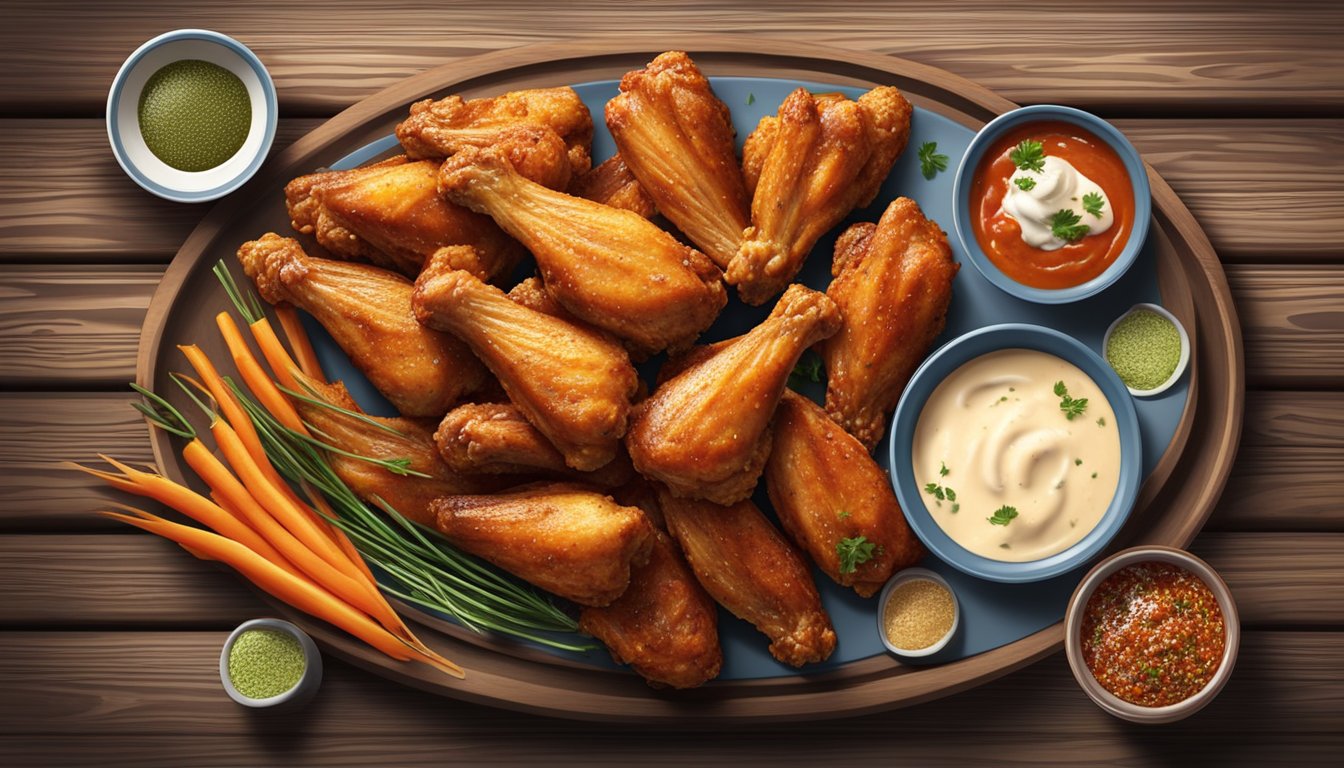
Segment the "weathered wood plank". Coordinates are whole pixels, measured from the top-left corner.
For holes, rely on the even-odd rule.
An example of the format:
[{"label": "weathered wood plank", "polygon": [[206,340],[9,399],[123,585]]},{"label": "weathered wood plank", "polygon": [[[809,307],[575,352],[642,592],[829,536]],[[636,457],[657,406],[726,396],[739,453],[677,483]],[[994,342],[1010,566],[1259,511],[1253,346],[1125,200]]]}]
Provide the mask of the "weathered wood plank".
[{"label": "weathered wood plank", "polygon": [[1248,386],[1283,388],[1308,387],[1337,388],[1344,374],[1344,265],[1316,267],[1234,265],[1226,270],[1242,327]]},{"label": "weathered wood plank", "polygon": [[[0,625],[10,628],[224,627],[263,609],[263,605],[241,579],[216,564],[199,562],[170,543],[151,535],[128,534],[0,535]],[[1237,600],[1244,626],[1263,628],[1344,626],[1344,535],[1328,533],[1255,534],[1207,533],[1197,538],[1192,550],[1209,561],[1226,578]]]},{"label": "weathered wood plank", "polygon": [[[1344,120],[1122,120],[1117,123],[1198,218],[1222,258],[1231,261],[1327,260],[1337,258],[1334,223],[1344,217]],[[97,120],[6,120],[0,133],[0,260],[12,261],[34,257],[125,263],[139,261],[167,262],[210,206],[170,203],[139,189],[119,168],[108,150],[104,124]],[[282,119],[276,149],[317,126],[318,119]]]},{"label": "weathered wood plank", "polygon": [[[956,766],[982,762],[985,754],[997,754],[996,765],[1071,765],[1083,753],[1091,765],[1326,764],[1344,744],[1344,644],[1337,633],[1286,633],[1245,632],[1238,664],[1226,689],[1203,712],[1173,728],[1144,730],[1141,738],[1116,738],[1118,732],[1140,733],[1108,716],[1084,698],[1061,653],[969,692],[889,713],[824,722],[699,733],[670,749],[650,749],[650,741],[672,735],[655,729],[578,723],[513,714],[403,688],[328,657],[319,698],[302,711],[256,713],[234,705],[220,689],[216,660],[225,632],[173,633],[140,632],[6,633],[0,636],[0,686],[25,693],[0,699],[0,729],[6,754],[18,764],[45,764],[44,755],[71,752],[71,735],[97,764],[138,766],[304,764],[344,765],[549,764],[581,756],[585,765],[681,765],[702,763],[787,764],[844,754],[847,762],[889,764]],[[1201,744],[1198,756],[1189,755],[1191,741]]]},{"label": "weathered wood plank", "polygon": [[[1042,7],[1018,13],[997,4],[959,10],[914,3],[851,2],[841,6],[796,2],[734,7],[673,0],[632,15],[623,1],[553,4],[540,14],[533,3],[515,0],[453,7],[449,13],[432,4],[401,6],[396,14],[377,6],[313,5],[307,10],[260,1],[184,6],[167,2],[86,4],[66,1],[22,4],[8,15],[0,46],[7,54],[0,70],[0,101],[22,112],[91,116],[101,114],[110,76],[133,49],[158,31],[178,26],[224,30],[256,51],[272,73],[286,114],[325,115],[417,72],[477,54],[540,42],[564,42],[579,38],[627,39],[633,34],[650,35],[649,49],[692,48],[699,33],[744,33],[894,55],[946,69],[994,89],[1014,101],[1071,103],[1098,110],[1197,112],[1291,106],[1297,110],[1336,111],[1344,104],[1343,53],[1337,43],[1344,24],[1339,6],[1328,3],[1187,2],[1176,6],[1158,0],[1120,5]],[[1065,36],[1039,19],[1067,12],[1070,32]],[[60,24],[61,35],[46,34],[52,24]]]}]

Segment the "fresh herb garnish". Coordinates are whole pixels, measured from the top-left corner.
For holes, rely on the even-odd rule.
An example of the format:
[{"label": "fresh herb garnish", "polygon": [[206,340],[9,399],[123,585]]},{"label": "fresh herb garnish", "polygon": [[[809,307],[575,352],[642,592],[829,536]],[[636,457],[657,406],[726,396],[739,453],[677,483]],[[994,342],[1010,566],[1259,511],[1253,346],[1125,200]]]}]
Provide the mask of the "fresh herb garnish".
[{"label": "fresh herb garnish", "polygon": [[1053,390],[1055,395],[1061,398],[1059,406],[1066,417],[1070,421],[1084,412],[1089,401],[1085,398],[1079,399],[1075,399],[1069,396],[1067,388],[1062,380],[1056,382]]},{"label": "fresh herb garnish", "polygon": [[1025,176],[1014,179],[1014,184],[1023,191],[1028,191],[1034,188],[1037,183],[1034,179]]},{"label": "fresh herb garnish", "polygon": [[865,536],[842,539],[835,544],[840,563],[838,573],[845,574],[855,572],[858,565],[866,562],[872,558],[876,544],[868,541]]},{"label": "fresh herb garnish", "polygon": [[755,98],[754,93],[749,93],[746,104],[751,105],[755,103]]},{"label": "fresh herb garnish", "polygon": [[1091,476],[1094,480],[1095,479],[1098,477],[1098,473],[1097,472],[1093,472]]},{"label": "fresh herb garnish", "polygon": [[918,151],[918,156],[920,163],[922,175],[928,180],[932,180],[938,172],[947,170],[949,158],[944,154],[937,153],[937,142],[923,142]]},{"label": "fresh herb garnish", "polygon": [[1076,466],[1080,466],[1083,462],[1082,462],[1081,458],[1075,458],[1075,464]]},{"label": "fresh herb garnish", "polygon": [[1106,421],[1104,417],[1099,417],[1096,421],[1097,425],[1104,428],[1106,425]]},{"label": "fresh herb garnish", "polygon": [[1084,237],[1090,231],[1090,227],[1081,223],[1081,217],[1071,209],[1060,209],[1051,216],[1051,231],[1055,238],[1069,242],[1074,242]]},{"label": "fresh herb garnish", "polygon": [[924,488],[925,492],[931,494],[940,502],[945,500],[950,501],[956,501],[956,493],[952,488],[941,485],[935,482],[928,482]]},{"label": "fresh herb garnish", "polygon": [[1021,142],[1010,151],[1009,158],[1018,169],[1039,172],[1043,171],[1045,157],[1042,142],[1027,139]]},{"label": "fresh herb garnish", "polygon": [[851,517],[851,513],[842,509],[837,515],[838,519],[846,519]]},{"label": "fresh herb garnish", "polygon": [[1004,505],[997,509],[992,516],[986,519],[993,525],[1006,526],[1019,515],[1015,507]]},{"label": "fresh herb garnish", "polygon": [[824,370],[823,360],[815,353],[809,350],[800,359],[789,376],[789,385],[796,388],[806,382],[821,383]]},{"label": "fresh herb garnish", "polygon": [[946,466],[945,462],[940,462],[940,468],[939,472],[940,476],[945,477],[951,472]]},{"label": "fresh herb garnish", "polygon": [[1100,193],[1094,192],[1089,192],[1083,196],[1082,203],[1084,210],[1098,219],[1102,219],[1102,212],[1104,205],[1104,198]]}]

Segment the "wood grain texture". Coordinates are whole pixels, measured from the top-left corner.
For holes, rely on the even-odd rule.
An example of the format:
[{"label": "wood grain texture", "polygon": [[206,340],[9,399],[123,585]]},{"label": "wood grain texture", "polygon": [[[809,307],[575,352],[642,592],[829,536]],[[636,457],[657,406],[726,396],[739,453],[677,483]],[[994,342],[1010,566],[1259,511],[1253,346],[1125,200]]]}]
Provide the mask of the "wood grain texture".
[{"label": "wood grain texture", "polygon": [[1227,268],[1227,276],[1238,306],[1247,361],[1248,386],[1286,388],[1339,388],[1344,370],[1344,265],[1304,267],[1238,265]]},{"label": "wood grain texture", "polygon": [[[1116,122],[1155,169],[1165,177],[1200,222],[1224,261],[1254,261],[1329,260],[1341,255],[1334,243],[1335,223],[1344,218],[1344,120],[1120,120]],[[102,120],[0,120],[0,261],[30,260],[35,256],[64,260],[167,263],[210,205],[173,204],[141,190],[122,172],[109,151]],[[281,119],[273,154],[322,122],[314,119]],[[39,194],[34,194],[32,178],[44,180]],[[1255,204],[1248,204],[1247,189],[1255,190]],[[240,233],[240,241],[262,233]]]},{"label": "wood grain texture", "polygon": [[[9,52],[0,73],[0,101],[15,111],[89,117],[101,114],[108,87],[122,60],[148,37],[175,27],[201,27],[225,31],[256,51],[275,79],[283,111],[290,115],[327,115],[412,74],[478,53],[587,36],[618,39],[655,32],[661,49],[683,47],[699,33],[746,33],[895,55],[947,70],[987,86],[1016,102],[1060,102],[1109,111],[1184,113],[1257,110],[1270,105],[1311,113],[1338,111],[1344,104],[1344,54],[1337,42],[1344,29],[1344,14],[1337,4],[1305,2],[1273,3],[1199,1],[1174,5],[1160,1],[1094,6],[1055,2],[1035,4],[1032,12],[1011,12],[998,3],[967,5],[955,12],[925,3],[851,2],[842,7],[812,2],[773,2],[732,7],[686,0],[666,0],[635,15],[624,1],[549,4],[541,14],[534,3],[504,0],[487,4],[400,3],[394,8],[303,2],[277,4],[252,0],[219,7],[165,1],[97,4],[31,1],[12,4],[0,40],[0,51]],[[1039,20],[1067,13],[1070,33],[1063,35]],[[60,35],[43,35],[55,23]]]},{"label": "wood grain texture", "polygon": [[[1291,753],[1299,764],[1322,764],[1344,728],[1344,646],[1325,633],[1246,632],[1235,672],[1226,689],[1205,711],[1177,726],[1141,729],[1110,718],[1084,698],[1060,653],[980,689],[900,712],[819,723],[678,735],[675,731],[579,724],[500,712],[402,688],[328,658],[321,695],[299,712],[250,712],[232,704],[220,690],[216,662],[225,632],[17,632],[0,635],[0,687],[25,693],[0,699],[0,734],[9,734],[7,755],[27,766],[27,756],[53,753],[75,733],[101,766],[134,766],[318,764],[337,765],[552,764],[568,755],[590,765],[827,764],[841,756],[847,764],[950,766],[984,764],[991,753],[994,765],[1071,765],[1066,756],[1086,754],[1089,765],[1274,765]],[[967,723],[975,724],[976,739],[966,739]]]}]

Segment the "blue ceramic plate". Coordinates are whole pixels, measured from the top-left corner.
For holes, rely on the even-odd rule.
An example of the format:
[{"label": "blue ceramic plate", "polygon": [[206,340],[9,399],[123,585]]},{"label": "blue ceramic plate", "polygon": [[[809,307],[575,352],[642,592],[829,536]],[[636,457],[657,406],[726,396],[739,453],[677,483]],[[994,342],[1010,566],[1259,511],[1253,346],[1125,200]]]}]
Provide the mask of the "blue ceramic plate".
[{"label": "blue ceramic plate", "polygon": [[[1090,562],[1121,529],[1136,500],[1141,478],[1142,456],[1138,419],[1132,399],[1122,381],[1099,355],[1071,337],[1050,328],[1024,324],[999,324],[969,332],[938,349],[917,370],[900,399],[891,429],[899,439],[890,440],[890,465],[896,493],[909,524],[934,555],[967,574],[999,582],[1034,582],[1057,576]],[[987,353],[1012,347],[1046,352],[1072,363],[1093,379],[1113,408],[1121,447],[1121,460],[1116,494],[1096,527],[1078,543],[1055,555],[1030,562],[1008,562],[991,559],[968,551],[948,536],[932,517],[924,501],[912,465],[912,439],[922,409],[938,384],[965,363]]]},{"label": "blue ceramic plate", "polygon": [[[946,330],[935,345],[984,326],[1007,322],[1022,322],[1063,329],[1096,351],[1109,322],[1138,301],[1161,303],[1153,249],[1143,249],[1135,265],[1113,288],[1067,307],[1021,301],[996,288],[976,270],[966,267],[967,256],[955,237],[949,238],[955,259],[963,265],[955,279]],[[946,648],[918,662],[940,663],[980,653],[1021,639],[1062,620],[1069,595],[1083,575],[1083,569],[1031,584],[1005,584],[973,577],[930,555],[921,565],[939,573],[952,585],[960,602],[962,627]],[[953,224],[953,175],[949,170],[928,181],[921,174],[917,151],[924,142],[937,142],[937,152],[950,156],[949,167],[956,166],[974,135],[972,130],[927,109],[915,107],[908,147],[890,173],[873,204],[855,212],[819,242],[796,280],[821,291],[828,287],[835,237],[853,222],[875,222],[895,196],[914,198],[926,215],[950,232]],[[886,653],[875,627],[877,600],[860,598],[816,570],[813,577],[839,637],[836,649],[830,660],[798,670],[778,662],[768,654],[766,638],[747,623],[721,611],[720,634],[725,660],[720,679],[738,680],[822,673],[844,664]],[[731,109],[739,146],[763,116],[774,114],[786,95],[799,86],[819,92],[841,92],[857,99],[865,89],[769,78],[711,77],[715,92]],[[1183,378],[1172,390],[1137,404],[1147,475],[1170,443],[1185,406],[1189,377]],[[320,327],[305,318],[321,362],[330,378],[343,380],[357,401],[370,412],[389,415],[395,412],[349,362]],[[615,153],[615,147],[603,120],[604,104],[618,93],[618,81],[610,80],[573,86],[594,116],[593,158],[598,163]],[[734,297],[700,341],[708,343],[744,333],[762,320],[772,308],[747,306]],[[396,152],[396,138],[389,135],[358,149],[331,165],[336,169],[351,168]],[[608,652],[601,650],[585,654],[555,653],[597,667],[612,667]],[[890,448],[888,434],[874,452],[879,464],[887,468]],[[762,486],[752,498],[768,515],[774,514]],[[810,385],[803,392],[821,402],[825,391],[823,385]],[[659,360],[640,368],[648,382]],[[534,265],[525,263],[519,276],[530,273]]]}]

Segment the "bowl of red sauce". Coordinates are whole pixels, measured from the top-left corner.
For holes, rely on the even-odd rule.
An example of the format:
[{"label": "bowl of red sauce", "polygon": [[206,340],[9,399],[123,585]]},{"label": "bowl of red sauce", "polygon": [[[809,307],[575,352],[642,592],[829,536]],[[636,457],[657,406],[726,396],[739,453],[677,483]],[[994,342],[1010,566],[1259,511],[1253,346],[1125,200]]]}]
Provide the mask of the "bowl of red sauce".
[{"label": "bowl of red sauce", "polygon": [[1038,303],[1067,303],[1094,295],[1117,281],[1134,263],[1146,239],[1151,213],[1151,196],[1146,168],[1134,147],[1114,126],[1087,112],[1058,105],[1035,105],[1011,111],[991,121],[975,135],[960,163],[954,183],[954,225],[963,246],[976,268],[994,285],[1019,298]]},{"label": "bowl of red sauce", "polygon": [[1067,658],[1074,675],[1086,693],[1106,712],[1132,722],[1156,724],[1176,721],[1194,714],[1214,699],[1230,677],[1238,653],[1240,632],[1237,610],[1229,588],[1206,562],[1181,550],[1154,545],[1127,549],[1102,561],[1087,574],[1072,595],[1065,620]]}]

